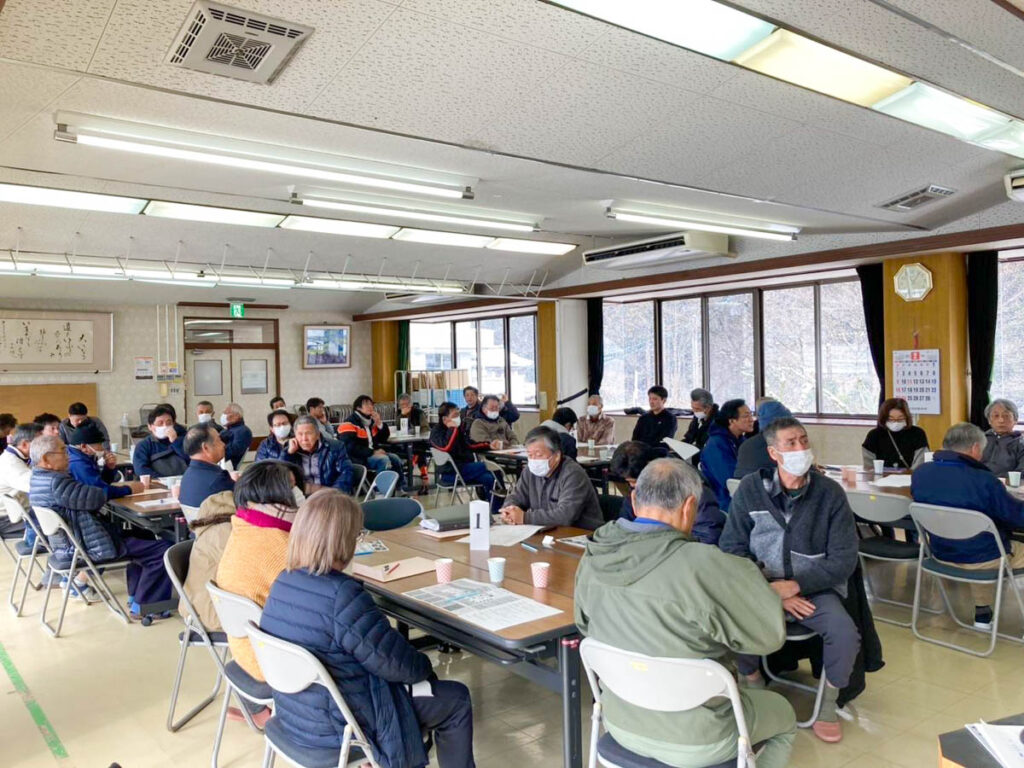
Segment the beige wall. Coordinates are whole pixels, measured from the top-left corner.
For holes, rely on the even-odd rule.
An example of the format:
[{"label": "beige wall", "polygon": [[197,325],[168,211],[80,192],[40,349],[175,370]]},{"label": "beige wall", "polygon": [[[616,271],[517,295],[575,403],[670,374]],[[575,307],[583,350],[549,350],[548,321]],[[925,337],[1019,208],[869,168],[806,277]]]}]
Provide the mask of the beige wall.
[{"label": "beige wall", "polygon": [[[99,415],[111,431],[112,440],[117,441],[122,413],[128,412],[130,424],[138,423],[138,410],[142,403],[168,401],[179,410],[179,419],[187,423],[193,420],[184,413],[184,394],[180,385],[172,386],[168,397],[162,397],[155,382],[134,380],[133,358],[137,356],[155,356],[157,325],[155,306],[149,305],[127,305],[109,306],[85,302],[78,302],[1,299],[0,306],[5,309],[111,311],[114,315],[113,371],[105,373],[0,374],[0,384],[15,385],[50,383],[96,383],[99,403]],[[370,390],[370,323],[352,323],[352,368],[343,369],[302,370],[302,325],[307,324],[336,324],[352,322],[349,315],[337,312],[304,313],[285,310],[249,310],[245,313],[247,318],[279,318],[281,393],[289,404],[301,402],[314,395],[322,397],[329,403],[349,403],[359,394]],[[184,313],[194,317],[227,317],[227,308],[178,308],[179,324]],[[262,413],[246,415],[258,435],[266,431]],[[53,403],[51,410],[61,416],[65,416],[68,403]],[[183,364],[184,356],[179,348],[177,359]]]}]

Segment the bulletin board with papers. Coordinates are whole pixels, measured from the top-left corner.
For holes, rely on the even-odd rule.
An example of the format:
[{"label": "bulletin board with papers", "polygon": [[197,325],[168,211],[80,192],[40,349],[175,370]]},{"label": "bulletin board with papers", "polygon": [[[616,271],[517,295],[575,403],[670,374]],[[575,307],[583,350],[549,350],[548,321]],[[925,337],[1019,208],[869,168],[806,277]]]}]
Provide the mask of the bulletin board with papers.
[{"label": "bulletin board with papers", "polygon": [[925,349],[923,350],[893,350],[893,397],[905,399],[914,414],[924,414],[939,415],[941,409],[940,349]]}]

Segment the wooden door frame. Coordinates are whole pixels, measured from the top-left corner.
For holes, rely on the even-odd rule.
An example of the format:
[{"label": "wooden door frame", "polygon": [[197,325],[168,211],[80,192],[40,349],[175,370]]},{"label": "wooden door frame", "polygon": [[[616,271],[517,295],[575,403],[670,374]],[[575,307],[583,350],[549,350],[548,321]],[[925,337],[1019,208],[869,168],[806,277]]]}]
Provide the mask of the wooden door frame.
[{"label": "wooden door frame", "polygon": [[[230,318],[235,322],[272,322],[274,330],[274,343],[230,343],[226,344],[195,342],[184,342],[184,351],[199,349],[227,349],[229,353],[233,350],[256,349],[275,350],[275,377],[276,391],[269,396],[279,395],[281,390],[281,362],[279,322],[277,318]],[[182,326],[182,339],[185,340],[185,321],[223,320],[223,317],[207,317],[185,316],[181,318]],[[231,397],[233,397],[233,366],[229,364],[229,376]],[[184,380],[187,382],[187,368],[182,371]],[[187,366],[188,355],[184,355]]]}]

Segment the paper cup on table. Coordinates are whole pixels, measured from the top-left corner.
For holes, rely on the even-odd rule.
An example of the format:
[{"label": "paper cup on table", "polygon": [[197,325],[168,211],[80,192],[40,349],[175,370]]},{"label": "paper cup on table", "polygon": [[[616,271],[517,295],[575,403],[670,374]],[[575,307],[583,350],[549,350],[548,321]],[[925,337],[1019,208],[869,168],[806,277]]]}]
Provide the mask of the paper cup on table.
[{"label": "paper cup on table", "polygon": [[441,558],[435,560],[435,569],[438,583],[448,583],[452,581],[453,575],[453,559],[449,558]]},{"label": "paper cup on table", "polygon": [[1020,487],[1022,474],[1020,471],[1009,471],[1008,476],[1009,486],[1016,488]]},{"label": "paper cup on table", "polygon": [[884,475],[884,460],[874,460],[873,463],[874,475]]},{"label": "paper cup on table", "polygon": [[150,474],[143,474],[138,477],[143,486],[143,489],[148,491],[150,489],[151,479],[152,479]]},{"label": "paper cup on table", "polygon": [[119,443],[113,442],[110,445],[110,451],[113,453],[117,453],[119,449]]},{"label": "paper cup on table", "polygon": [[593,450],[595,446],[595,441],[592,439],[588,439],[586,443],[587,447],[589,450]]},{"label": "paper cup on table", "polygon": [[490,580],[493,583],[502,583],[504,579],[506,558],[500,557],[487,558]]},{"label": "paper cup on table", "polygon": [[544,589],[548,587],[550,570],[550,564],[546,562],[535,562],[531,564],[532,579],[534,587]]},{"label": "paper cup on table", "polygon": [[181,487],[180,483],[173,485],[170,489],[170,493],[172,497],[176,500],[180,498]]}]

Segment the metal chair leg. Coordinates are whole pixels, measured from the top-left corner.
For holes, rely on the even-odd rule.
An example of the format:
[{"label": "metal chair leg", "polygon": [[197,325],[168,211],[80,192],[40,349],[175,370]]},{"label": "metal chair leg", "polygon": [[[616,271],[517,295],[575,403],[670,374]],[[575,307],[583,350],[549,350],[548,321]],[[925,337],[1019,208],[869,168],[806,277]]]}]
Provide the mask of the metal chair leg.
[{"label": "metal chair leg", "polygon": [[[186,634],[183,640],[171,696],[166,726],[169,731],[174,732],[180,729],[216,699],[221,687],[222,679],[218,669],[215,679],[215,686],[210,694],[181,717],[178,721],[174,722],[174,715],[180,691],[188,650],[190,646],[188,639],[189,628],[186,624]],[[210,648],[212,653],[217,653],[217,648]]]},{"label": "metal chair leg", "polygon": [[72,568],[68,572],[69,585],[67,589],[62,590],[63,594],[61,602],[61,606],[56,627],[50,625],[46,620],[46,610],[52,585],[48,588],[40,618],[41,623],[51,636],[55,638],[59,637],[62,627],[68,602],[71,592]]},{"label": "metal chair leg", "polygon": [[218,768],[219,751],[221,745],[226,718],[232,691],[232,687],[229,683],[225,688],[222,706],[220,711],[211,758],[211,768]]},{"label": "metal chair leg", "polygon": [[265,740],[265,748],[262,766],[262,768],[273,768],[275,754],[270,742]]}]

